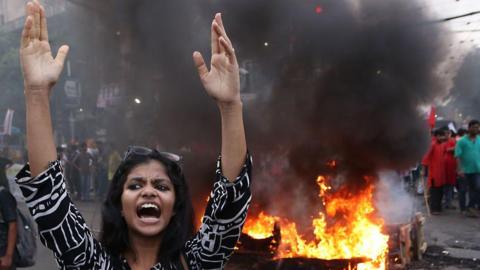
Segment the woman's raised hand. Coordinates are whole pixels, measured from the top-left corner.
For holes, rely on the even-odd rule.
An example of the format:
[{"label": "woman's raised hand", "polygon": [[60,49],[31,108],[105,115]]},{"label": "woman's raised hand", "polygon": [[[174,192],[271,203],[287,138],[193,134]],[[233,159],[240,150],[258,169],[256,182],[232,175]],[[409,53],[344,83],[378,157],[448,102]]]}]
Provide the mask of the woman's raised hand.
[{"label": "woman's raised hand", "polygon": [[30,91],[43,91],[49,94],[51,89],[58,79],[63,69],[64,63],[70,47],[64,45],[60,48],[55,58],[53,58],[48,38],[48,32],[45,11],[38,1],[34,0],[33,2],[28,2],[26,6],[26,20],[22,34],[20,50],[20,59],[24,78],[25,90],[27,94]]},{"label": "woman's raised hand", "polygon": [[198,70],[199,75],[206,92],[221,105],[225,105],[237,103],[241,102],[240,95],[240,89],[239,68],[232,43],[228,37],[225,30],[220,13],[217,13],[212,23],[211,30],[211,42],[212,56],[210,64],[210,70],[208,69],[203,57],[198,51],[194,52],[193,57],[194,62]]}]

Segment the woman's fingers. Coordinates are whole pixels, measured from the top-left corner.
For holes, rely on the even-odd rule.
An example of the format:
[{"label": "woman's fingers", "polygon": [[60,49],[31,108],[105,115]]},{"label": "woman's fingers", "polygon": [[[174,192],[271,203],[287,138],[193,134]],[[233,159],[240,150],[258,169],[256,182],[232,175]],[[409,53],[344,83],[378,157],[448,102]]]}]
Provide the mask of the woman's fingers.
[{"label": "woman's fingers", "polygon": [[237,61],[234,48],[225,40],[223,36],[219,38],[219,40],[221,45],[225,51],[228,58],[231,64],[236,64],[237,62]]},{"label": "woman's fingers", "polygon": [[216,30],[215,29],[215,21],[212,21],[211,30],[211,45],[212,55],[220,52],[219,49],[218,38],[219,36]]},{"label": "woman's fingers", "polygon": [[30,41],[30,34],[33,20],[32,20],[31,16],[27,16],[22,33],[21,44],[21,48],[26,48],[28,45]]},{"label": "woman's fingers", "polygon": [[[218,38],[223,38],[229,45],[230,47],[231,45],[231,44],[228,39],[228,37],[227,37],[223,34],[221,29],[217,22],[214,22],[214,30],[218,33],[216,34],[220,37]],[[220,53],[225,53],[225,52],[222,46],[220,46]]]},{"label": "woman's fingers", "polygon": [[209,72],[204,60],[203,57],[200,52],[196,51],[193,54],[193,58],[195,66],[197,67],[198,73],[201,79],[205,78],[208,74]]},{"label": "woman's fingers", "polygon": [[215,15],[215,19],[222,28],[224,28],[223,21],[221,17],[221,13],[216,13]]},{"label": "woman's fingers", "polygon": [[27,14],[31,19],[31,26],[29,29],[29,33],[28,33],[30,40],[34,39],[35,37],[35,27],[34,23],[35,19],[34,17],[35,13],[34,8],[35,10],[34,4],[31,2],[30,1],[27,5]]},{"label": "woman's fingers", "polygon": [[225,33],[216,22],[214,24],[215,30],[219,32],[220,37],[219,38],[219,42],[221,45],[221,50],[220,48],[221,53],[226,53],[231,63],[236,63],[236,59],[234,50],[233,46],[231,42],[228,38]]},{"label": "woman's fingers", "polygon": [[69,48],[67,45],[64,45],[59,48],[57,55],[55,59],[55,62],[61,66],[63,68],[65,60],[68,54]]},{"label": "woman's fingers", "polygon": [[40,6],[37,1],[34,1],[34,38],[36,39],[40,39],[41,27],[41,25],[40,20],[41,22],[40,15]]},{"label": "woman's fingers", "polygon": [[236,65],[237,61],[234,48],[232,43],[228,37],[226,33],[220,13],[217,13],[212,24],[213,29],[216,33],[218,37],[218,42],[220,45],[219,51],[226,54],[230,62],[231,63]]},{"label": "woman's fingers", "polygon": [[47,21],[44,7],[42,6],[40,6],[40,40],[48,41],[48,34]]},{"label": "woman's fingers", "polygon": [[219,36],[224,37],[225,41],[226,40],[231,46],[232,44],[230,40],[226,34],[226,33],[223,28],[220,27],[217,22],[214,22],[214,29],[216,32],[218,37]]},{"label": "woman's fingers", "polygon": [[233,46],[233,45],[228,36],[225,29],[222,18],[221,13],[217,13],[215,16],[215,20],[219,27],[217,30],[219,35],[223,36],[230,45]]},{"label": "woman's fingers", "polygon": [[218,53],[222,54],[226,54],[227,53],[225,48],[222,45],[220,41],[221,38],[225,39],[221,33],[220,28],[217,22],[215,21],[214,20],[213,25],[214,30],[217,34],[217,43],[219,47]]},{"label": "woman's fingers", "polygon": [[28,2],[26,6],[26,14],[27,18],[25,22],[23,31],[22,32],[21,45],[23,48],[28,46],[29,42],[35,39],[44,40],[48,41],[48,37],[47,22],[45,13],[45,9],[41,6],[37,0],[32,1],[34,2]]}]

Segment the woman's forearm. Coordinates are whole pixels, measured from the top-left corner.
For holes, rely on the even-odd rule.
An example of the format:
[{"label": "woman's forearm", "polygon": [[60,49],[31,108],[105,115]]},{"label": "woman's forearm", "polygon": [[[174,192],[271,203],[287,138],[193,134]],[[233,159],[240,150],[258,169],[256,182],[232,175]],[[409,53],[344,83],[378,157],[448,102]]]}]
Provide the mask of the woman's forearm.
[{"label": "woman's forearm", "polygon": [[26,111],[27,133],[27,139],[28,157],[32,176],[36,176],[47,168],[49,162],[55,160],[57,156],[53,135],[50,107],[48,92],[44,89],[33,90],[25,91]]},{"label": "woman's forearm", "polygon": [[27,130],[27,141],[28,155],[30,166],[32,176],[36,176],[47,168],[48,162],[56,159],[56,149],[54,143],[50,111],[49,100],[51,89],[58,80],[63,68],[69,49],[66,45],[61,46],[55,58],[53,57],[48,38],[48,31],[47,27],[45,9],[36,1],[26,3],[26,19],[22,33],[19,52],[25,89],[26,114]]},{"label": "woman's forearm", "polygon": [[240,172],[245,160],[247,150],[243,117],[243,106],[240,101],[233,104],[218,104],[221,114],[222,136],[222,145],[221,150],[223,175],[230,181],[234,181]]}]

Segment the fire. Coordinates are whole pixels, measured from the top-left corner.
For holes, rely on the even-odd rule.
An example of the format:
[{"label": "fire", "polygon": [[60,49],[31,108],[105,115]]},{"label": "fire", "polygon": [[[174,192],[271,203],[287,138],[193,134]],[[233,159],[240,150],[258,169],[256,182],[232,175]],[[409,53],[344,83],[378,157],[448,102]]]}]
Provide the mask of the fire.
[{"label": "fire", "polygon": [[276,222],[280,221],[280,218],[266,215],[264,212],[260,212],[257,218],[247,219],[247,220],[244,226],[245,229],[248,230],[248,235],[255,239],[264,239],[273,236],[273,229]]},{"label": "fire", "polygon": [[[319,195],[325,208],[324,212],[319,212],[317,217],[312,220],[314,239],[310,241],[298,232],[296,224],[285,218],[267,215],[262,212],[257,217],[248,219],[244,228],[244,232],[254,238],[266,238],[272,236],[272,231],[274,224],[279,224],[281,235],[281,242],[276,253],[277,258],[286,258],[299,257],[329,259],[341,259],[364,258],[371,260],[366,263],[359,264],[357,270],[384,270],[388,247],[388,236],[382,233],[383,220],[374,216],[375,209],[372,203],[374,189],[372,183],[360,191],[353,194],[345,187],[341,187],[334,192],[324,176],[318,176],[317,183],[320,189]],[[368,183],[370,179],[365,179]]]}]

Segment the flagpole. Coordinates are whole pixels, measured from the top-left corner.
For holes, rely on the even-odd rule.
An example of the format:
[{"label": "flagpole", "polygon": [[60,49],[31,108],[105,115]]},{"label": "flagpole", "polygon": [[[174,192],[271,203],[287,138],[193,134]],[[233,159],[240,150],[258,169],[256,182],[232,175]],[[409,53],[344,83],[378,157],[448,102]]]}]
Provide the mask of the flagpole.
[{"label": "flagpole", "polygon": [[[423,166],[421,173],[424,187],[424,197],[427,214],[430,218],[431,214],[431,210],[429,205],[430,187],[428,184],[428,181],[426,173],[425,174],[426,170]],[[436,118],[436,113],[435,106],[431,105],[430,113],[428,119],[428,124],[430,128],[430,136],[432,136],[432,132],[435,126]]]}]

